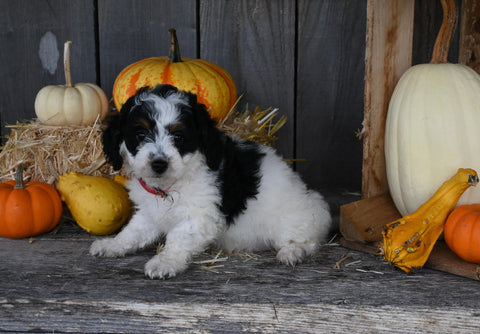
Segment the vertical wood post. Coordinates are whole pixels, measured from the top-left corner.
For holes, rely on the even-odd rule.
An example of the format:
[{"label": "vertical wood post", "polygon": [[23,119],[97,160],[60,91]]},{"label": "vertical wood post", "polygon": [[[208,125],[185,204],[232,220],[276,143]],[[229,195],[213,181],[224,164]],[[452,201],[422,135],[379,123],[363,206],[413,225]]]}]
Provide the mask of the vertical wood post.
[{"label": "vertical wood post", "polygon": [[386,176],[384,150],[384,133],[387,110],[391,95],[400,77],[411,65],[413,38],[414,14],[414,0],[368,0],[367,7],[366,57],[365,76],[365,101],[364,118],[362,134],[364,142],[363,147],[362,198],[369,198],[387,192],[388,188]]}]

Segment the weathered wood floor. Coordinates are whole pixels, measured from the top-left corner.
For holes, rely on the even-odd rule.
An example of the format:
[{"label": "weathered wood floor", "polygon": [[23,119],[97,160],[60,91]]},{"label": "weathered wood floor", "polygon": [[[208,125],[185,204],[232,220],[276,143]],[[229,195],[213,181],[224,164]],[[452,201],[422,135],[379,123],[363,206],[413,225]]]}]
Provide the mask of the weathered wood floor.
[{"label": "weathered wood floor", "polygon": [[[120,259],[93,258],[87,254],[93,238],[72,224],[66,223],[56,232],[37,237],[30,243],[28,239],[18,240],[0,239],[0,332],[31,333],[137,333],[189,332],[194,333],[248,332],[279,333],[373,333],[377,332],[402,333],[458,333],[478,333],[480,322],[479,282],[445,273],[426,269],[412,277],[394,270],[379,257],[348,250],[334,243],[323,247],[317,255],[293,269],[276,263],[274,255],[268,252],[252,257],[236,255],[205,268],[205,263],[195,263],[184,274],[169,280],[149,280],[144,277],[143,266],[156,249],[147,249],[135,255]],[[196,262],[213,259],[216,254],[206,253],[196,258]]]}]

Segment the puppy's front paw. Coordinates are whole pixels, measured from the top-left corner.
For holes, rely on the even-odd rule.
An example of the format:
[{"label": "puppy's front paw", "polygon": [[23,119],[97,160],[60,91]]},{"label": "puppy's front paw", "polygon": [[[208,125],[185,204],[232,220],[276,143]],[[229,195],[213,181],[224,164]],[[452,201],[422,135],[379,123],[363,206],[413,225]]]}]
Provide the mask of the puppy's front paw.
[{"label": "puppy's front paw", "polygon": [[154,257],[146,263],[145,268],[145,275],[152,279],[158,278],[159,279],[164,279],[174,277],[178,273],[182,272],[187,268],[188,264],[182,261],[167,258],[166,256],[162,256],[159,254]]},{"label": "puppy's front paw", "polygon": [[300,246],[294,243],[288,245],[281,248],[277,253],[277,260],[287,265],[294,267],[297,263],[301,263],[306,253],[304,249]]},{"label": "puppy's front paw", "polygon": [[92,256],[115,257],[121,257],[126,255],[127,250],[113,238],[104,238],[106,239],[97,240],[93,242],[90,248],[90,253]]}]

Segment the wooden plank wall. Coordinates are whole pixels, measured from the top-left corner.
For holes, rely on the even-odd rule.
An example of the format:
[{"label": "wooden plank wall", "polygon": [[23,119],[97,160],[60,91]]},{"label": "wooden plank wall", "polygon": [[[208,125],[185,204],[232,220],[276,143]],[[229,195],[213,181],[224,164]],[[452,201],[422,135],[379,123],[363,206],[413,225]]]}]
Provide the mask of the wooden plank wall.
[{"label": "wooden plank wall", "polygon": [[[280,113],[288,116],[288,122],[279,134],[280,138],[276,146],[285,158],[307,159],[307,162],[297,162],[295,167],[311,187],[361,191],[362,143],[354,136],[363,119],[365,58],[366,0],[175,0],[0,0],[0,69],[1,81],[0,118],[3,136],[6,131],[3,124],[34,118],[33,102],[39,89],[48,84],[63,84],[62,53],[64,40],[72,40],[72,74],[74,82],[94,82],[100,85],[110,98],[115,76],[128,64],[147,57],[166,55],[169,43],[168,29],[173,27],[177,29],[182,55],[188,57],[200,57],[218,64],[229,71],[237,84],[240,93],[244,93],[241,108],[247,103],[251,106],[280,107]],[[431,9],[433,1],[417,0],[427,11]]]}]

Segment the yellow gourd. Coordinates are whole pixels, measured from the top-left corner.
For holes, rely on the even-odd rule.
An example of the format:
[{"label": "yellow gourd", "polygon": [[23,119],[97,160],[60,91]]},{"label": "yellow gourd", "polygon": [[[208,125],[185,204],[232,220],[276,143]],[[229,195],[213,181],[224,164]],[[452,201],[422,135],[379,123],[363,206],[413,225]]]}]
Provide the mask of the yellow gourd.
[{"label": "yellow gourd", "polygon": [[103,90],[97,85],[90,83],[80,83],[73,85],[70,72],[70,49],[71,41],[66,41],[64,49],[64,66],[66,85],[51,85],[43,87],[37,94],[35,101],[35,112],[40,122],[44,124],[60,126],[77,125],[93,125],[95,121],[100,122],[105,118],[109,110],[109,102]]},{"label": "yellow gourd", "polygon": [[422,268],[426,262],[438,238],[443,231],[445,222],[449,213],[452,211],[461,196],[467,188],[478,183],[479,179],[475,170],[460,168],[454,176],[447,181],[443,183],[433,196],[413,213],[391,223],[387,224],[383,233],[383,248],[384,258],[395,266],[403,270],[408,273],[415,272]]},{"label": "yellow gourd", "polygon": [[119,183],[113,180],[103,177],[90,176],[75,172],[71,172],[60,176],[57,188],[63,201],[65,202],[77,224],[91,234],[102,235],[111,234],[115,232],[129,219],[132,210],[132,206],[127,193],[123,186]]}]

